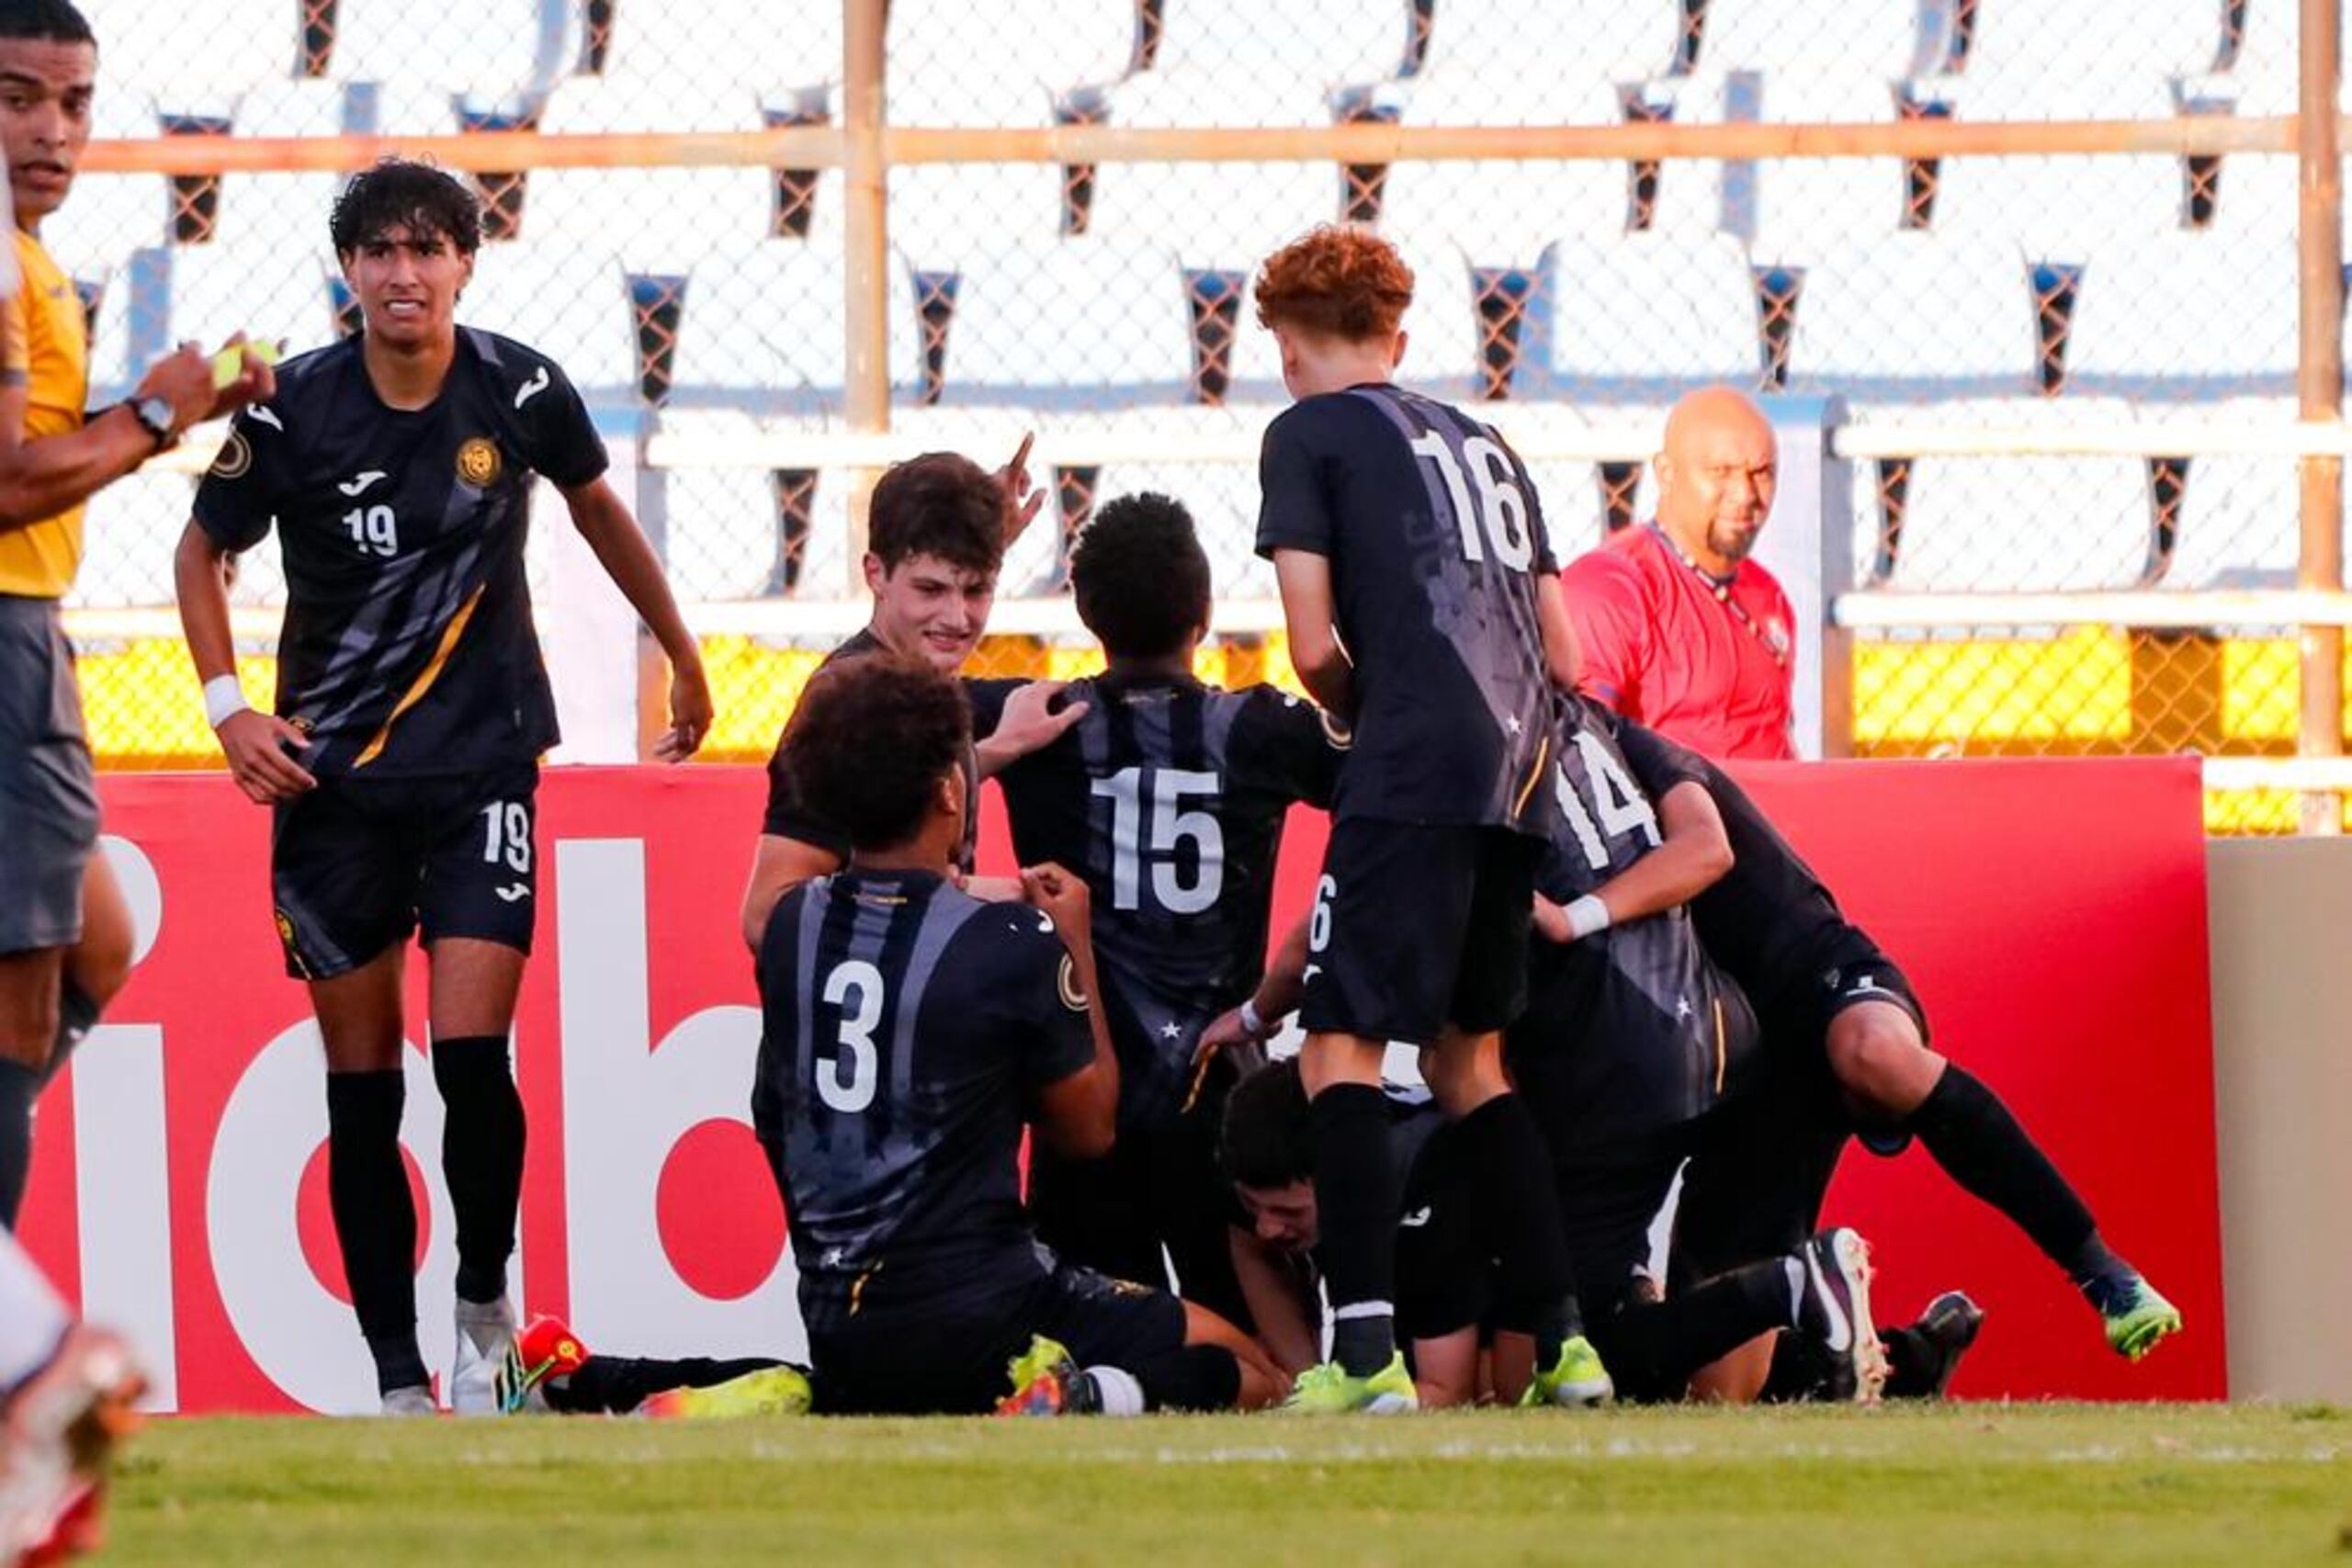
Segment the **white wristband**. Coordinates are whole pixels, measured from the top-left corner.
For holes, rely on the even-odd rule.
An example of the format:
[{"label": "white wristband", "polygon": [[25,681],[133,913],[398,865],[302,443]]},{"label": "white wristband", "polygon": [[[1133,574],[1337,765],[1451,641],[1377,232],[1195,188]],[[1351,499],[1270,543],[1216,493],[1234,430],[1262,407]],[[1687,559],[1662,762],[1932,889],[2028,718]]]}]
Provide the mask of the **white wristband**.
[{"label": "white wristband", "polygon": [[1253,998],[1245,998],[1238,1008],[1238,1019],[1246,1032],[1254,1038],[1262,1039],[1270,1032],[1261,1016],[1256,1010]]},{"label": "white wristband", "polygon": [[1587,895],[1577,898],[1565,908],[1570,940],[1577,940],[1609,927],[1611,922],[1611,914],[1605,903],[1596,896]]},{"label": "white wristband", "polygon": [[224,674],[207,681],[203,688],[203,698],[209,724],[217,730],[227,718],[250,708],[237,678],[234,674]]}]

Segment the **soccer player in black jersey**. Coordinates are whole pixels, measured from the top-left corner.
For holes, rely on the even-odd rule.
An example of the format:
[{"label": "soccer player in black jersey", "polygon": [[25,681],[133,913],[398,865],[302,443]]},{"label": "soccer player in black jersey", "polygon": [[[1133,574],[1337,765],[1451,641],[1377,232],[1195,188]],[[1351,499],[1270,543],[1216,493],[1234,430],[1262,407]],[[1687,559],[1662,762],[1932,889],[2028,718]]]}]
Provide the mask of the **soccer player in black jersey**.
[{"label": "soccer player in black jersey", "polygon": [[851,838],[846,869],[798,885],[775,906],[758,956],[763,1028],[752,1098],[752,1118],[786,1205],[819,1399],[827,1412],[978,1412],[990,1407],[1012,1362],[1017,1409],[1222,1408],[1264,1404],[1279,1395],[1280,1378],[1257,1347],[1230,1324],[1165,1292],[1060,1261],[1038,1244],[1019,1191],[1023,1125],[1067,1157],[1097,1158],[1113,1145],[1120,1070],[1096,992],[1085,883],[1050,863],[1023,872],[1026,904],[982,902],[955,885],[953,858],[970,809],[967,705],[949,677],[910,660],[878,656],[840,662],[812,681],[787,728],[786,763],[799,795]]},{"label": "soccer player in black jersey", "polygon": [[[1654,794],[1698,783],[1715,802],[1735,858],[1728,873],[1691,904],[1706,950],[1755,1000],[1767,1057],[1764,1081],[1750,1106],[1724,1119],[1689,1169],[1677,1226],[1676,1271],[1698,1278],[1728,1261],[1769,1251],[1812,1229],[1840,1150],[1857,1130],[1872,1148],[1894,1153],[1914,1136],[1962,1188],[2002,1211],[2074,1281],[2102,1319],[2109,1346],[2134,1360],[2182,1325],[2179,1312],[2105,1242],[2087,1206],[1998,1098],[1973,1074],[1928,1047],[1925,1010],[1902,972],[1866,932],[1845,919],[1829,891],[1739,786],[1711,761],[1630,723],[1617,732],[1634,777]],[[1724,1372],[1725,1386],[1736,1394],[1759,1387],[1766,1372],[1762,1351]]]},{"label": "soccer player in black jersey", "polygon": [[[514,1237],[526,1132],[507,1043],[535,914],[534,807],[540,754],[558,740],[555,708],[533,621],[523,558],[532,483],[543,476],[671,660],[670,721],[655,754],[677,761],[696,750],[712,716],[701,662],[651,550],[603,475],[607,457],[581,399],[558,365],[533,349],[453,319],[481,236],[476,197],[444,171],[390,160],[355,176],[334,208],[332,241],[363,310],[363,333],[282,366],[276,396],[242,411],[198,496],[175,562],[182,621],[214,725],[238,784],[273,810],[272,886],[288,973],[307,982],[326,1049],[332,1209],[354,1302],[389,1413],[424,1413],[434,1406],[417,1342],[412,1264],[416,1222],[397,1139],[403,1101],[401,987],[409,936],[419,930],[429,958],[431,1062],[446,1107],[443,1165],[457,1218],[458,1408],[482,1411],[514,1319],[504,1285]],[[245,707],[235,682],[223,567],[277,526],[288,594],[274,716]]]},{"label": "soccer player in black jersey", "polygon": [[[1121,1063],[1118,1144],[1105,1160],[1078,1164],[1040,1150],[1032,1166],[1032,1201],[1041,1236],[1062,1256],[1123,1279],[1161,1280],[1163,1246],[1184,1296],[1238,1320],[1245,1312],[1233,1279],[1215,1155],[1216,1122],[1234,1066],[1219,1052],[1195,1075],[1195,1053],[1206,1026],[1248,998],[1263,972],[1277,850],[1286,811],[1296,801],[1328,808],[1345,745],[1344,733],[1316,706],[1265,684],[1234,692],[1204,683],[1192,673],[1194,653],[1208,626],[1211,570],[1187,510],[1168,496],[1143,493],[1107,502],[1076,541],[1069,569],[1079,615],[1105,650],[1106,671],[1067,691],[1083,716],[1059,739],[1001,772],[1014,847],[1023,864],[1052,861],[1075,870],[1090,888],[1103,1009]],[[976,716],[985,723],[1002,692],[972,686]]]},{"label": "soccer player in black jersey", "polygon": [[[919,660],[952,676],[963,667],[984,634],[1004,551],[1035,513],[1042,493],[1028,491],[1025,440],[1005,468],[992,475],[956,453],[931,453],[896,465],[882,477],[872,495],[865,576],[874,601],[869,624],[829,654],[824,665],[880,651]],[[745,941],[755,952],[775,902],[793,885],[840,868],[849,856],[846,836],[792,795],[780,739],[769,762],[769,796],[741,915]],[[1062,682],[972,679],[964,684],[976,702],[978,744],[971,761],[974,784],[1026,751],[1053,739],[1085,712],[1079,703],[1049,707]],[[967,822],[967,840],[958,852],[959,867],[969,872],[977,823]]]},{"label": "soccer player in black jersey", "polygon": [[[1878,1353],[1853,1232],[1835,1231],[1664,1301],[1635,1288],[1634,1271],[1647,1246],[1643,1233],[1663,1190],[1623,1166],[1598,1170],[1611,1181],[1611,1201],[1621,1213],[1639,1215],[1613,1244],[1619,1280],[1593,1323],[1629,1397],[1650,1402],[1679,1399],[1694,1369],[1759,1331],[1786,1328],[1850,1369]],[[1398,1320],[1409,1345],[1419,1400],[1430,1407],[1510,1398],[1532,1373],[1532,1349],[1521,1334],[1495,1331],[1483,1375],[1480,1340],[1495,1323],[1497,1215],[1476,1190],[1474,1159],[1462,1124],[1446,1122],[1426,1096],[1391,1089],[1386,1092],[1386,1135],[1407,1194],[1395,1236]],[[1317,1202],[1309,1175],[1309,1111],[1295,1057],[1245,1077],[1227,1101],[1220,1154],[1237,1201],[1232,1244],[1262,1336],[1284,1366],[1315,1355],[1314,1263],[1319,1250]],[[1869,1379],[1857,1378],[1850,1397],[1867,1397]]]},{"label": "soccer player in black jersey", "polygon": [[1580,1330],[1542,1136],[1501,1070],[1500,1032],[1523,1007],[1532,872],[1554,808],[1544,784],[1552,683],[1574,684],[1573,649],[1535,491],[1523,467],[1491,430],[1454,409],[1393,386],[1414,279],[1393,248],[1365,230],[1321,228],[1269,258],[1255,281],[1260,321],[1275,333],[1293,406],[1269,424],[1262,445],[1258,550],[1274,561],[1294,664],[1311,694],[1353,729],[1313,919],[1303,1009],[1305,1079],[1314,1105],[1316,1178],[1335,1321],[1331,1360],[1302,1373],[1292,1402],[1302,1410],[1408,1409],[1414,1390],[1394,1345],[1392,1236],[1399,1198],[1378,1084],[1385,1044],[1395,1039],[1424,1048],[1424,1073],[1448,1114],[1464,1121],[1484,1190],[1512,1223],[1499,1258],[1507,1307],[1538,1339],[1539,1370],[1531,1398],[1572,1397],[1599,1373]]}]

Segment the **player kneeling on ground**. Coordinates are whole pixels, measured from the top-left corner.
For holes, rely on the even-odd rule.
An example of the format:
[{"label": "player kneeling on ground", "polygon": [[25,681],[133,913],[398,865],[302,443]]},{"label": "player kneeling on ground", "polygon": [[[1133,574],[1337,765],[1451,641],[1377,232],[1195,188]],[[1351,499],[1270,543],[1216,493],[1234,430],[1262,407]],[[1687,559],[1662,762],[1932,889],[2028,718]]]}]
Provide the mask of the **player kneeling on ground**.
[{"label": "player kneeling on ground", "polygon": [[1019,1154],[1024,1123],[1063,1156],[1095,1158],[1111,1147],[1120,1075],[1096,994],[1084,884],[1050,863],[1023,873],[1027,905],[982,903],[956,886],[952,863],[968,812],[969,710],[952,680],[922,666],[878,655],[833,666],[810,683],[785,736],[783,759],[797,795],[850,839],[849,865],[786,893],[767,923],[757,964],[764,1022],[752,1096],[753,1121],[786,1204],[814,1372],[828,1413],[978,1413],[1000,1402],[1005,1366],[1013,1365],[1014,1408],[1041,1410],[1258,1407],[1278,1397],[1282,1379],[1261,1349],[1227,1321],[1159,1291],[1061,1264],[1038,1245],[1020,1194]]}]

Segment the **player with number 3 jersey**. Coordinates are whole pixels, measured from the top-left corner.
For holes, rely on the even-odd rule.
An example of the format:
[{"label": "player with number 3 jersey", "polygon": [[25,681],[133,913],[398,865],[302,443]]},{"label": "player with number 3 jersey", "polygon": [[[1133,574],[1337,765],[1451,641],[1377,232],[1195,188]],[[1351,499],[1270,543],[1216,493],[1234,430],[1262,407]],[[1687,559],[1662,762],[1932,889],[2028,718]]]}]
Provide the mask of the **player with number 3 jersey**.
[{"label": "player with number 3 jersey", "polygon": [[1402,1410],[1415,1399],[1394,1340],[1393,1234],[1400,1201],[1379,1080],[1383,1053],[1392,1039],[1424,1047],[1423,1070],[1448,1116],[1463,1122],[1480,1188],[1513,1223],[1498,1239],[1499,1322],[1537,1340],[1536,1401],[1580,1403],[1604,1394],[1607,1382],[1578,1328],[1566,1252],[1540,1132],[1502,1074],[1500,1032],[1523,1009],[1533,871],[1555,810],[1545,782],[1553,685],[1574,682],[1574,655],[1539,503],[1525,468],[1492,430],[1454,408],[1393,385],[1415,280],[1392,246],[1365,230],[1323,227],[1271,256],[1255,280],[1259,318],[1275,335],[1294,406],[1269,424],[1261,452],[1258,550],[1274,561],[1295,667],[1318,702],[1351,723],[1355,745],[1339,778],[1301,1009],[1304,1075],[1315,1128],[1316,1186],[1335,1324],[1331,1360],[1300,1374],[1293,1404],[1309,1410]]},{"label": "player with number 3 jersey", "polygon": [[[332,240],[364,312],[361,333],[287,363],[275,397],[243,411],[198,493],[175,565],[183,621],[211,718],[239,786],[273,809],[272,897],[288,972],[309,983],[327,1055],[331,1203],[351,1293],[388,1413],[430,1412],[430,1380],[417,1347],[413,1261],[417,1223],[398,1142],[404,1097],[402,977],[409,936],[419,929],[430,959],[431,1066],[446,1104],[443,1165],[458,1223],[456,1405],[484,1412],[514,1318],[504,1292],[523,1167],[524,1115],[509,1063],[508,1033],[536,915],[534,817],[539,755],[558,739],[555,706],[535,630],[523,557],[532,489],[542,477],[560,491],[574,523],[672,660],[671,727],[655,753],[674,761],[695,751],[712,717],[700,660],[649,546],[604,478],[606,456],[581,397],[554,362],[515,342],[454,321],[481,235],[477,198],[443,171],[390,160],[354,177],[334,209]],[[277,528],[288,592],[274,716],[247,707],[235,678],[226,584],[230,560]]]}]

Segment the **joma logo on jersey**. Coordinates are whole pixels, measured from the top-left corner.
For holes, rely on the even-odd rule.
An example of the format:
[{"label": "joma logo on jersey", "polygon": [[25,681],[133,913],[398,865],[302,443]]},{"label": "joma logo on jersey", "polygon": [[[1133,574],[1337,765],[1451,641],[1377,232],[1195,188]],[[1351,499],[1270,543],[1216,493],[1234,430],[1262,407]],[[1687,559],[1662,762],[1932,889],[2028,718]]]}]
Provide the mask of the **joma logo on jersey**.
[{"label": "joma logo on jersey", "polygon": [[485,488],[495,482],[502,471],[503,462],[498,447],[490,438],[478,436],[466,441],[458,450],[455,466],[457,476],[461,481],[477,488]]}]

